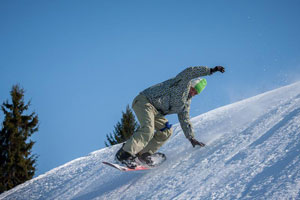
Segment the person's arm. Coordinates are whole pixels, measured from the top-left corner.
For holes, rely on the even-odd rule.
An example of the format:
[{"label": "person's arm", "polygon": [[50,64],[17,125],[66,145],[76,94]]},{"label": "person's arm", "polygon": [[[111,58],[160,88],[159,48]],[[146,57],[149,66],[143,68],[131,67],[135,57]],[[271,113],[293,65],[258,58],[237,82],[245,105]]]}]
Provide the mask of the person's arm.
[{"label": "person's arm", "polygon": [[182,79],[188,80],[188,81],[198,77],[204,76],[211,75],[211,69],[205,66],[197,66],[193,67],[189,67],[184,70],[177,75],[177,78],[181,78]]},{"label": "person's arm", "polygon": [[184,112],[178,113],[178,118],[182,129],[184,133],[186,138],[190,141],[193,147],[196,147],[194,146],[199,145],[200,147],[204,147],[206,145],[203,143],[198,141],[194,138],[194,134],[192,125],[190,121],[189,112],[189,107],[182,111]]},{"label": "person's arm", "polygon": [[204,66],[195,66],[193,67],[189,67],[184,70],[177,75],[177,78],[182,78],[188,81],[198,77],[210,75],[218,71],[222,72],[223,73],[225,72],[225,68],[221,66],[217,66],[213,68],[211,68]]},{"label": "person's arm", "polygon": [[185,135],[185,136],[187,139],[194,138],[194,134],[192,125],[190,121],[189,112],[189,108],[185,108],[183,112],[178,113],[178,119],[180,123],[180,125]]}]

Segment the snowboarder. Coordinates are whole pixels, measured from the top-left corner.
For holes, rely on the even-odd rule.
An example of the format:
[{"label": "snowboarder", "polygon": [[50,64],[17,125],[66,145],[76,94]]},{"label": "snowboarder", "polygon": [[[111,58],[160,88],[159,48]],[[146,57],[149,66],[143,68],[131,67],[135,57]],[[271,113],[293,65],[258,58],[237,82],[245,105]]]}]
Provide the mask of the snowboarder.
[{"label": "snowboarder", "polygon": [[202,66],[188,67],[175,77],[148,88],[143,91],[133,100],[132,107],[140,123],[140,128],[132,136],[121,148],[116,154],[115,159],[130,168],[134,168],[138,165],[135,160],[136,156],[141,162],[151,166],[152,164],[151,156],[169,139],[172,134],[172,126],[164,116],[170,114],[178,114],[179,121],[186,138],[190,141],[194,148],[197,144],[201,147],[205,146],[205,144],[195,139],[193,130],[189,115],[190,106],[192,97],[200,93],[205,87],[207,83],[206,80],[200,77],[213,74],[213,73],[218,71],[223,73],[225,72],[225,68],[221,66],[210,68]]}]

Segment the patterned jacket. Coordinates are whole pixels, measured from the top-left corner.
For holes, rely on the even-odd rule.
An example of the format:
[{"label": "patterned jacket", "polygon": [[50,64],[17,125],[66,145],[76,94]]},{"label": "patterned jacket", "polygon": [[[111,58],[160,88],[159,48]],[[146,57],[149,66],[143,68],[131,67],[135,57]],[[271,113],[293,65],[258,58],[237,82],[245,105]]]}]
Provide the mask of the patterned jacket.
[{"label": "patterned jacket", "polygon": [[153,86],[148,88],[141,92],[141,94],[146,96],[150,103],[157,109],[160,114],[164,115],[173,114],[177,113],[179,121],[185,135],[189,139],[194,138],[194,134],[189,114],[191,101],[191,97],[189,96],[189,92],[191,85],[191,80],[202,76],[211,75],[210,68],[202,66],[196,66],[187,68],[180,73],[175,77]]}]

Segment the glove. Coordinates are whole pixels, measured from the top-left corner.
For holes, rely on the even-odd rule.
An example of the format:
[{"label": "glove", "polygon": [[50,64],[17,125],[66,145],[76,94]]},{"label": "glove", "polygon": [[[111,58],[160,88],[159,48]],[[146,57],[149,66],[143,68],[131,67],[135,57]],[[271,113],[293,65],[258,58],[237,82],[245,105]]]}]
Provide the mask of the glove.
[{"label": "glove", "polygon": [[201,147],[203,147],[206,145],[204,143],[200,142],[193,138],[189,139],[189,140],[194,148],[197,144],[198,145]]},{"label": "glove", "polygon": [[225,68],[221,66],[217,66],[215,67],[210,69],[211,73],[212,74],[217,71],[221,72],[222,73],[226,72],[225,71]]}]

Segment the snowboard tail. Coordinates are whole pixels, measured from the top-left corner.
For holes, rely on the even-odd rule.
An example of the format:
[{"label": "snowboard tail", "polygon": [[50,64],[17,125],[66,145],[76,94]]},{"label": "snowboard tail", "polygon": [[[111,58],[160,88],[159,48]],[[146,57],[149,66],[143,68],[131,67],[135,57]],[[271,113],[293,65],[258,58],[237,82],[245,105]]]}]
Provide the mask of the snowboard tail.
[{"label": "snowboard tail", "polygon": [[105,162],[102,162],[102,163],[114,168],[115,168],[121,171],[137,171],[144,170],[148,170],[151,169],[145,166],[139,165],[133,169],[131,168],[127,168],[129,167],[119,165],[119,164],[107,162],[103,161]]}]

